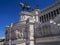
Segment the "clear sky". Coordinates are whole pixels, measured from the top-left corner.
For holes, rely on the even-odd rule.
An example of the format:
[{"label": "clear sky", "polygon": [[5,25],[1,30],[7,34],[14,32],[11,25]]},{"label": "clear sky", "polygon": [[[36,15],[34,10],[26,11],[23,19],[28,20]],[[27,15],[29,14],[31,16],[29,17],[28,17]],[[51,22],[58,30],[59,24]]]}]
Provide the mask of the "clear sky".
[{"label": "clear sky", "polygon": [[23,11],[22,10],[20,6],[18,4],[21,2],[27,2],[31,7],[32,8],[36,6],[37,4],[40,10],[41,9],[45,8],[55,2],[57,0],[0,0],[0,37],[4,37],[5,35],[5,29],[6,25],[11,25],[9,24],[14,23],[18,21],[19,17],[19,12]]}]

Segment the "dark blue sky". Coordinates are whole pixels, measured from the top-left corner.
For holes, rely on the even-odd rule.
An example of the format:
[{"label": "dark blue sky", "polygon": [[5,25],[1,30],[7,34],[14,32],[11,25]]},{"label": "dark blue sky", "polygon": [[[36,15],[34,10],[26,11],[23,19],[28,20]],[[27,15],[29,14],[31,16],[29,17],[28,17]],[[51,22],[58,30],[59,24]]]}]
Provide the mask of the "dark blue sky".
[{"label": "dark blue sky", "polygon": [[19,17],[19,12],[21,12],[21,8],[18,4],[21,2],[25,2],[24,1],[28,2],[28,3],[32,8],[36,6],[37,4],[40,9],[41,9],[45,8],[55,2],[57,0],[0,0],[0,37],[4,37],[5,35],[5,29],[6,25],[10,25],[10,24],[18,21]]}]

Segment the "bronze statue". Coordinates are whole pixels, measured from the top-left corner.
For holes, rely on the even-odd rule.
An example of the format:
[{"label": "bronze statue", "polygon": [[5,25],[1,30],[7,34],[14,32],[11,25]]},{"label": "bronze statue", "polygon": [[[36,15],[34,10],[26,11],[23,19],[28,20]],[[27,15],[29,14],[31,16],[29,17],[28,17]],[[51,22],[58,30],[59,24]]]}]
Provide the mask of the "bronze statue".
[{"label": "bronze statue", "polygon": [[26,3],[20,3],[19,5],[21,6],[24,11],[24,9],[29,10],[30,8],[30,6]]}]

